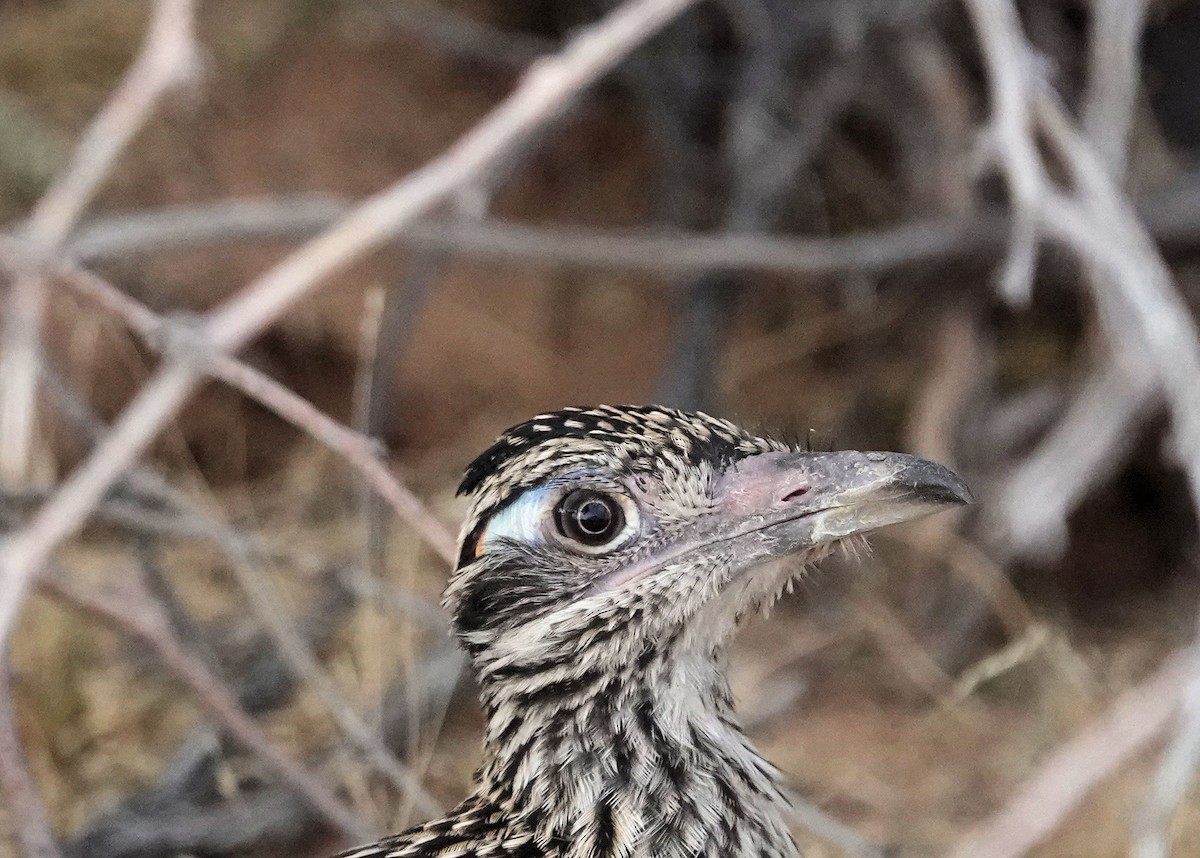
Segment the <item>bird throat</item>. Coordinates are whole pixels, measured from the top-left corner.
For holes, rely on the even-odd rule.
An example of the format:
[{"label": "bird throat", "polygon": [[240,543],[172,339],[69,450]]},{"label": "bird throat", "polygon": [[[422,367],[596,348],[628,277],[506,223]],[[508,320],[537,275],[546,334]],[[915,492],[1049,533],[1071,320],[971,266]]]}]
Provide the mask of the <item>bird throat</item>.
[{"label": "bird throat", "polygon": [[614,664],[610,640],[594,653],[583,650],[571,662],[525,668],[530,672],[484,683],[483,694],[488,720],[480,792],[512,826],[511,836],[533,839],[549,857],[564,858],[612,856],[670,858],[706,856],[733,858],[795,858],[798,854],[786,824],[787,800],[780,794],[776,770],[755,751],[734,717],[731,695],[719,653],[695,654],[657,648],[626,663]]}]

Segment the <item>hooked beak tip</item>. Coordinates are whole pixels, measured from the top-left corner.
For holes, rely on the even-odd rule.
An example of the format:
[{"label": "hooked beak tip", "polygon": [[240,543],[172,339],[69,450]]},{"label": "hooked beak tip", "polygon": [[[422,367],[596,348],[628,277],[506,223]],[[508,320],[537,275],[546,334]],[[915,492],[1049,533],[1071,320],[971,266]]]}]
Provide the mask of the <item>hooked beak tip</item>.
[{"label": "hooked beak tip", "polygon": [[896,484],[914,493],[920,501],[934,505],[955,506],[973,504],[975,499],[969,488],[959,476],[948,468],[934,462],[913,457],[896,472],[893,479]]}]

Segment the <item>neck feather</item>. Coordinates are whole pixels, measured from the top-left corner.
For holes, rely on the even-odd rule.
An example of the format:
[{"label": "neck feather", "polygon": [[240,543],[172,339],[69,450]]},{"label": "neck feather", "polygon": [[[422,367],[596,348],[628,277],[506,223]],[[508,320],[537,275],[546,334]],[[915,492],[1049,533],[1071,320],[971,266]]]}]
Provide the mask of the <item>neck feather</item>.
[{"label": "neck feather", "polygon": [[529,664],[492,672],[482,684],[488,720],[480,791],[501,804],[500,811],[535,830],[541,844],[557,843],[565,856],[761,856],[791,858],[797,854],[784,820],[786,804],[778,788],[776,771],[758,755],[737,723],[720,653],[701,654],[658,645],[639,657],[614,659],[611,639],[579,647],[570,662]]}]

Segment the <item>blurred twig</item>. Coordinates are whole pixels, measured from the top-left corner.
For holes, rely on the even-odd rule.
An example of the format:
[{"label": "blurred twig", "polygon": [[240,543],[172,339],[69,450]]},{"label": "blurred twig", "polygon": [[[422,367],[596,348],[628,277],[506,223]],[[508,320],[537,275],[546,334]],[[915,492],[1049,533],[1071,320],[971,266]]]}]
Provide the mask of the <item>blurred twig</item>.
[{"label": "blurred twig", "polygon": [[557,46],[553,41],[523,32],[503,29],[459,15],[436,3],[407,0],[373,0],[355,4],[351,9],[352,14],[367,19],[379,19],[403,33],[429,43],[459,59],[484,62],[517,71],[524,68],[541,57],[554,51]]},{"label": "blurred twig", "polygon": [[1126,352],[1110,352],[1106,345],[1098,363],[1074,393],[1061,418],[1034,449],[1013,464],[997,482],[987,514],[996,530],[993,544],[1009,558],[1051,558],[1060,556],[1066,546],[1068,517],[1097,485],[1119,468],[1137,438],[1132,426],[1146,418],[1155,393],[1152,370],[1133,354]]},{"label": "blurred twig", "polygon": [[[49,263],[45,270],[84,297],[115,314],[150,345],[198,370],[222,379],[302,430],[344,458],[441,557],[451,564],[455,559],[453,534],[432,515],[421,501],[393,475],[378,453],[378,445],[368,437],[338,422],[286,387],[234,357],[210,351],[207,342],[197,335],[194,322],[184,318],[169,319],[156,314],[142,303],[126,295],[99,276],[67,263]],[[0,240],[0,260],[13,248]]]},{"label": "blurred twig", "polygon": [[[990,516],[1002,535],[995,543],[1014,557],[1054,557],[1065,548],[1067,518],[1087,493],[1123,463],[1137,424],[1145,419],[1156,392],[1154,369],[1144,360],[1144,350],[1119,312],[1098,300],[1108,336],[1093,345],[1097,365],[1076,391],[1062,419],[1032,453],[1012,468],[1000,484]],[[1117,195],[1114,186],[1124,174],[1128,135],[1136,92],[1137,47],[1145,12],[1143,1],[1099,0],[1094,9],[1087,95],[1082,122],[1088,136],[1058,133],[1059,157],[1076,173],[1089,159],[1095,159],[1091,186],[1104,188],[1098,195],[1079,187],[1081,205]],[[1035,110],[1006,115],[997,111],[993,123],[1006,127],[1005,140],[1023,133],[1031,147],[1035,124],[1062,112],[1051,106],[1045,83],[1038,78],[1032,50],[1021,35],[1015,13],[1000,3],[972,3],[990,61],[994,98],[1007,102],[1018,99]],[[1149,270],[1154,281],[1167,280],[1158,290],[1169,298],[1173,293],[1166,270],[1156,255],[1139,254],[1147,259],[1142,271],[1115,271],[1078,246],[1086,266],[1086,281],[1100,300],[1128,288],[1119,277],[1140,277]],[[1054,190],[1035,149],[1015,145],[1000,153],[1011,188],[1031,170],[1038,175],[1040,200]],[[1096,210],[1099,225],[1116,229],[1116,238],[1141,234],[1139,222],[1130,216],[1124,224]],[[1043,219],[1047,207],[1035,213]]]},{"label": "blurred twig", "polygon": [[[991,84],[996,131],[1006,143],[998,154],[1011,190],[1045,234],[1072,249],[1096,275],[1085,278],[1115,355],[1137,355],[1150,367],[1168,403],[1177,455],[1188,481],[1192,502],[1200,506],[1200,338],[1188,307],[1173,286],[1172,277],[1149,236],[1115,183],[1113,172],[1076,129],[1051,91],[1036,76],[1032,49],[1024,37],[1015,7],[1007,0],[966,0],[981,42]],[[1200,757],[1200,707],[1189,709],[1166,759],[1139,834],[1139,848],[1167,842],[1165,828],[1184,790],[1162,785],[1180,781],[1180,761],[1194,765]],[[1012,837],[990,841],[997,850],[963,854],[1019,855],[1050,833],[1062,818],[1049,812],[1046,803],[1017,801],[997,818],[997,826],[1022,824],[1024,849],[1015,849]],[[1178,703],[1179,690],[1172,687],[1170,701],[1143,713],[1139,743],[1119,745],[1130,753],[1162,727]],[[1047,766],[1047,780],[1082,780],[1084,760],[1062,754],[1055,758],[1060,771]],[[1038,133],[1068,177],[1065,191],[1054,183],[1033,138]],[[1115,747],[1096,750],[1105,765],[1088,765],[1085,770],[1098,777],[1115,768],[1122,756]],[[1200,671],[1194,659],[1175,658],[1176,682],[1200,683],[1188,670]],[[1125,34],[1127,40],[1136,38],[1138,15]],[[1059,784],[1061,794],[1083,797]]]},{"label": "blurred twig", "polygon": [[[259,617],[272,633],[283,661],[281,669],[305,680],[318,694],[343,732],[407,795],[412,795],[425,813],[437,812],[438,806],[407,768],[392,756],[347,704],[313,656],[307,635],[285,619],[285,612],[258,566],[262,554],[256,542],[192,505],[186,497],[152,473],[136,468],[129,476],[131,487],[147,492],[151,499],[167,504],[169,519],[185,519],[191,526],[190,535],[211,539],[230,557],[231,565],[256,608]],[[95,440],[102,436],[104,427],[95,414],[69,394],[54,374],[47,374],[48,389],[62,405],[66,406],[73,423]],[[244,706],[257,710],[266,702],[259,693],[263,685],[262,670],[248,671],[254,682],[239,695]],[[282,801],[266,805],[273,809],[293,806],[294,802]],[[143,510],[134,512],[132,519],[136,522],[146,519]]]},{"label": "blurred twig", "polygon": [[308,433],[337,453],[358,470],[372,488],[449,564],[455,560],[453,535],[402,482],[392,474],[387,464],[376,453],[376,445],[368,438],[333,419],[281,384],[244,363],[222,355],[212,355],[210,368],[213,375],[232,385]]},{"label": "blurred twig", "polygon": [[[822,238],[769,235],[756,232],[705,233],[670,230],[623,231],[450,218],[422,220],[405,227],[397,237],[402,244],[469,257],[614,269],[627,269],[666,274],[754,271],[828,277],[849,273],[883,273],[900,267],[949,261],[994,252],[1002,242],[1006,220],[1000,211],[975,216],[916,220],[893,227]],[[242,200],[162,209],[100,219],[82,228],[69,247],[71,255],[86,261],[120,258],[133,254],[249,241],[304,237],[324,228],[347,210],[346,204],[321,195],[258,200]]]},{"label": "blurred twig", "polygon": [[1193,645],[1186,661],[1187,674],[1182,689],[1182,707],[1180,724],[1167,749],[1134,823],[1132,858],[1169,858],[1171,853],[1170,842],[1171,823],[1177,809],[1185,798],[1200,760],[1200,639]]},{"label": "blurred twig", "polygon": [[794,791],[784,791],[791,806],[791,814],[796,823],[837,848],[841,852],[851,858],[885,858],[889,853],[886,847],[869,841]]},{"label": "blurred twig", "polygon": [[418,777],[387,748],[345,698],[294,624],[273,583],[251,557],[247,556],[233,565],[234,574],[249,599],[255,613],[268,630],[281,656],[289,666],[318,697],[340,730],[374,767],[388,778],[402,796],[411,801],[424,814],[431,817],[443,809],[423,786]]},{"label": "blurred twig", "polygon": [[372,838],[372,828],[302,767],[283,754],[245,711],[225,684],[200,660],[187,651],[172,632],[158,605],[129,583],[119,595],[79,583],[61,572],[42,577],[41,585],[48,594],[94,617],[103,623],[148,645],[157,655],[167,669],[190,689],[199,705],[239,744],[255,755],[284,783],[298,794],[329,824],[350,838],[364,840]]},{"label": "blurred twig", "polygon": [[1114,177],[1119,178],[1124,171],[1138,85],[1140,79],[1139,46],[1149,4],[1148,0],[1093,0],[1087,84],[1082,111],[1082,129],[1101,161],[1106,164]]},{"label": "blurred twig", "polygon": [[[202,732],[180,749],[168,770],[153,788],[123,803],[121,807],[96,819],[71,847],[72,855],[100,858],[169,858],[178,854],[235,855],[274,849],[288,850],[300,845],[311,847],[311,830],[320,820],[284,786],[269,783],[225,797],[207,783],[216,750]],[[463,657],[458,648],[446,647],[421,663],[386,693],[382,724],[388,744],[397,748],[411,727],[410,718],[422,721],[445,705],[445,701],[461,684]]]},{"label": "blurred twig", "polygon": [[[65,172],[49,187],[22,228],[22,234],[41,256],[59,248],[112,169],[119,155],[145,124],[165,95],[194,76],[199,66],[198,51],[193,34],[193,0],[156,0],[144,46],[115,91],[84,133]],[[29,480],[35,428],[36,391],[45,285],[36,269],[22,269],[17,272],[7,301],[0,352],[0,438],[0,475],[9,487],[24,487]]]},{"label": "blurred twig", "polygon": [[4,797],[7,813],[26,858],[61,858],[61,854],[35,784],[28,768],[18,733],[14,705],[10,669],[6,663],[0,661],[0,795]]},{"label": "blurred twig", "polygon": [[[289,619],[274,587],[260,566],[261,551],[256,551],[254,542],[203,513],[196,511],[177,491],[147,474],[135,470],[134,483],[148,486],[152,496],[167,501],[172,508],[169,518],[178,518],[181,512],[194,529],[196,535],[214,538],[230,558],[233,571],[261,622],[266,626],[281,656],[294,673],[313,689],[341,730],[403,794],[410,795],[423,813],[432,814],[441,809],[409,769],[385,747],[347,702],[316,658],[304,637]],[[98,278],[90,275],[86,281],[120,306],[123,296]],[[136,328],[138,319],[146,322],[153,314],[142,308],[133,312],[134,320],[124,317]],[[450,535],[431,518],[428,527],[440,530],[443,540],[449,544]],[[83,415],[83,422],[90,427],[96,422],[93,415]],[[132,517],[135,522],[145,517],[143,512],[136,512]]]},{"label": "blurred twig", "polygon": [[[1124,462],[1135,435],[1135,427],[1147,417],[1156,395],[1153,368],[1147,365],[1141,349],[1110,335],[1093,344],[1095,367],[1074,394],[1064,416],[1043,441],[1002,479],[993,513],[1005,536],[996,542],[1011,556],[1050,558],[1060,555],[1066,546],[1066,519],[1088,493]],[[1141,0],[1099,0],[1094,4],[1087,87],[1081,123],[1087,141],[1115,184],[1124,174],[1138,78],[1138,46],[1147,5]],[[1088,260],[1085,253],[1086,277],[1093,287],[1107,293],[1122,287],[1112,282],[1113,272]],[[1031,76],[1025,83],[1034,91],[1044,85]],[[1008,58],[1011,63],[1020,59],[1019,45]],[[1026,46],[1026,66],[1034,65]],[[1065,153],[1071,164],[1079,161]]]},{"label": "blurred twig", "polygon": [[[164,95],[192,76],[199,64],[192,29],[193,5],[191,0],[157,0],[142,50],[100,113],[85,132],[66,171],[47,190],[22,228],[22,236],[43,255],[56,251],[111,170],[119,154],[143,126]],[[36,396],[40,357],[40,332],[45,298],[43,277],[35,269],[17,268],[7,297],[0,352],[0,479],[8,488],[26,488],[32,477],[36,414]],[[35,790],[27,775],[13,723],[7,660],[0,642],[0,739],[11,746],[0,748],[0,770],[21,840],[28,854],[51,856],[58,852]]]},{"label": "blurred twig", "polygon": [[1006,259],[999,278],[999,290],[1010,302],[1028,302],[1035,270],[1038,236],[1037,211],[1046,188],[1036,144],[1030,135],[1031,113],[1026,93],[1031,84],[1029,78],[1035,71],[1026,54],[1006,35],[1020,28],[1017,8],[1006,0],[965,0],[972,16],[988,63],[988,88],[993,116],[985,142],[1005,168],[1012,215],[1011,229]]},{"label": "blurred twig", "polygon": [[324,195],[311,194],[260,199],[230,200],[190,206],[175,206],[147,212],[102,217],[83,224],[72,236],[65,249],[71,257],[89,262],[169,249],[183,249],[258,240],[301,239],[315,235],[345,215],[351,208],[347,202]]},{"label": "blurred twig", "polygon": [[[684,10],[693,0],[629,0],[599,23],[578,34],[557,56],[541,60],[526,73],[515,92],[446,152],[409,177],[369,198],[334,226],[293,253],[202,319],[196,335],[215,353],[235,350],[257,335],[292,304],[337,271],[375,248],[457,191],[476,182],[546,122],[558,114],[570,100]],[[61,542],[79,529],[100,499],[186,401],[200,379],[197,369],[178,362],[161,369],[145,386],[90,457],[24,527],[8,539],[0,555],[0,650],[4,649],[31,582]]]},{"label": "blurred twig", "polygon": [[[212,542],[233,564],[248,556],[258,561],[276,560],[294,567],[301,562],[293,553],[272,551],[253,536],[206,509],[152,470],[140,465],[132,469],[126,477],[127,489],[132,499],[124,504],[116,497],[107,501],[97,512],[111,522],[154,534],[182,538],[198,538]],[[376,601],[402,616],[410,618],[428,628],[442,630],[446,629],[446,619],[440,608],[356,568],[336,572],[341,584],[360,598]],[[43,367],[43,382],[56,408],[88,443],[96,443],[109,428],[88,404],[71,389],[52,366],[46,363]],[[157,519],[150,514],[151,508],[164,510]]]},{"label": "blurred twig", "polygon": [[[798,181],[862,84],[864,61],[863,39],[870,17],[858,27],[845,29],[830,61],[810,80],[797,79],[796,68],[810,65],[814,54],[812,30],[804,26],[802,6],[788,0],[757,0],[723,4],[738,43],[727,86],[711,94],[699,89],[691,78],[718,68],[721,62],[708,51],[691,46],[657,53],[637,91],[651,97],[644,110],[659,114],[681,98],[691,97],[690,110],[677,112],[676,128],[666,130],[661,159],[668,162],[680,161],[681,151],[703,152],[708,100],[718,100],[723,122],[713,169],[726,187],[715,227],[730,233],[760,232],[773,228],[785,211]],[[666,404],[687,408],[711,408],[716,391],[713,380],[740,284],[727,273],[708,270],[680,286],[682,292],[671,349],[657,384],[656,398]],[[703,171],[688,169],[685,161],[663,170],[679,186],[668,198],[688,201],[663,213],[669,224],[701,227],[714,222]],[[831,22],[843,12],[839,7],[824,8]],[[651,120],[651,128],[662,128],[663,119]],[[674,74],[663,72],[670,63]],[[687,59],[691,65],[677,68]]]},{"label": "blurred twig", "polygon": [[[910,220],[895,226],[819,238],[773,235],[751,232],[721,234],[652,230],[625,231],[452,218],[421,220],[408,225],[397,237],[400,242],[417,248],[443,251],[465,257],[674,274],[714,271],[752,271],[810,276],[887,273],[899,268],[977,258],[1001,251],[1009,220],[1002,212],[983,210],[972,215]],[[71,256],[83,261],[97,261],[197,247],[307,237],[330,225],[350,209],[346,203],[320,194],[261,199],[232,200],[189,206],[167,207],[132,214],[103,217],[82,226],[67,246]],[[1138,209],[1156,239],[1166,243],[1194,245],[1200,237],[1200,176],[1186,173],[1179,183],[1144,202]]]},{"label": "blurred twig", "polygon": [[1020,858],[1049,837],[1092,791],[1164,731],[1179,708],[1182,694],[1181,688],[1188,674],[1192,653],[1176,653],[1150,677],[1122,694],[1097,723],[1059,748],[1018,790],[1002,810],[967,835],[959,846],[950,852],[948,858]]}]

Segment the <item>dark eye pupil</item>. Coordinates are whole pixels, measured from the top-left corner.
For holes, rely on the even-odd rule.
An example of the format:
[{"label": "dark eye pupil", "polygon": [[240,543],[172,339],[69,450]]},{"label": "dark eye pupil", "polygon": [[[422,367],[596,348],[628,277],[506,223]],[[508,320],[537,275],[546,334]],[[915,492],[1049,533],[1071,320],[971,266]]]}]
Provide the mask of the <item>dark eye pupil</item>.
[{"label": "dark eye pupil", "polygon": [[619,504],[610,497],[595,491],[582,489],[571,492],[563,499],[556,511],[556,519],[560,533],[572,540],[591,547],[601,546],[610,541],[619,533],[625,521]]},{"label": "dark eye pupil", "polygon": [[608,529],[612,521],[612,513],[605,504],[597,500],[590,500],[581,506],[576,513],[576,520],[582,530],[590,534],[602,534]]}]

